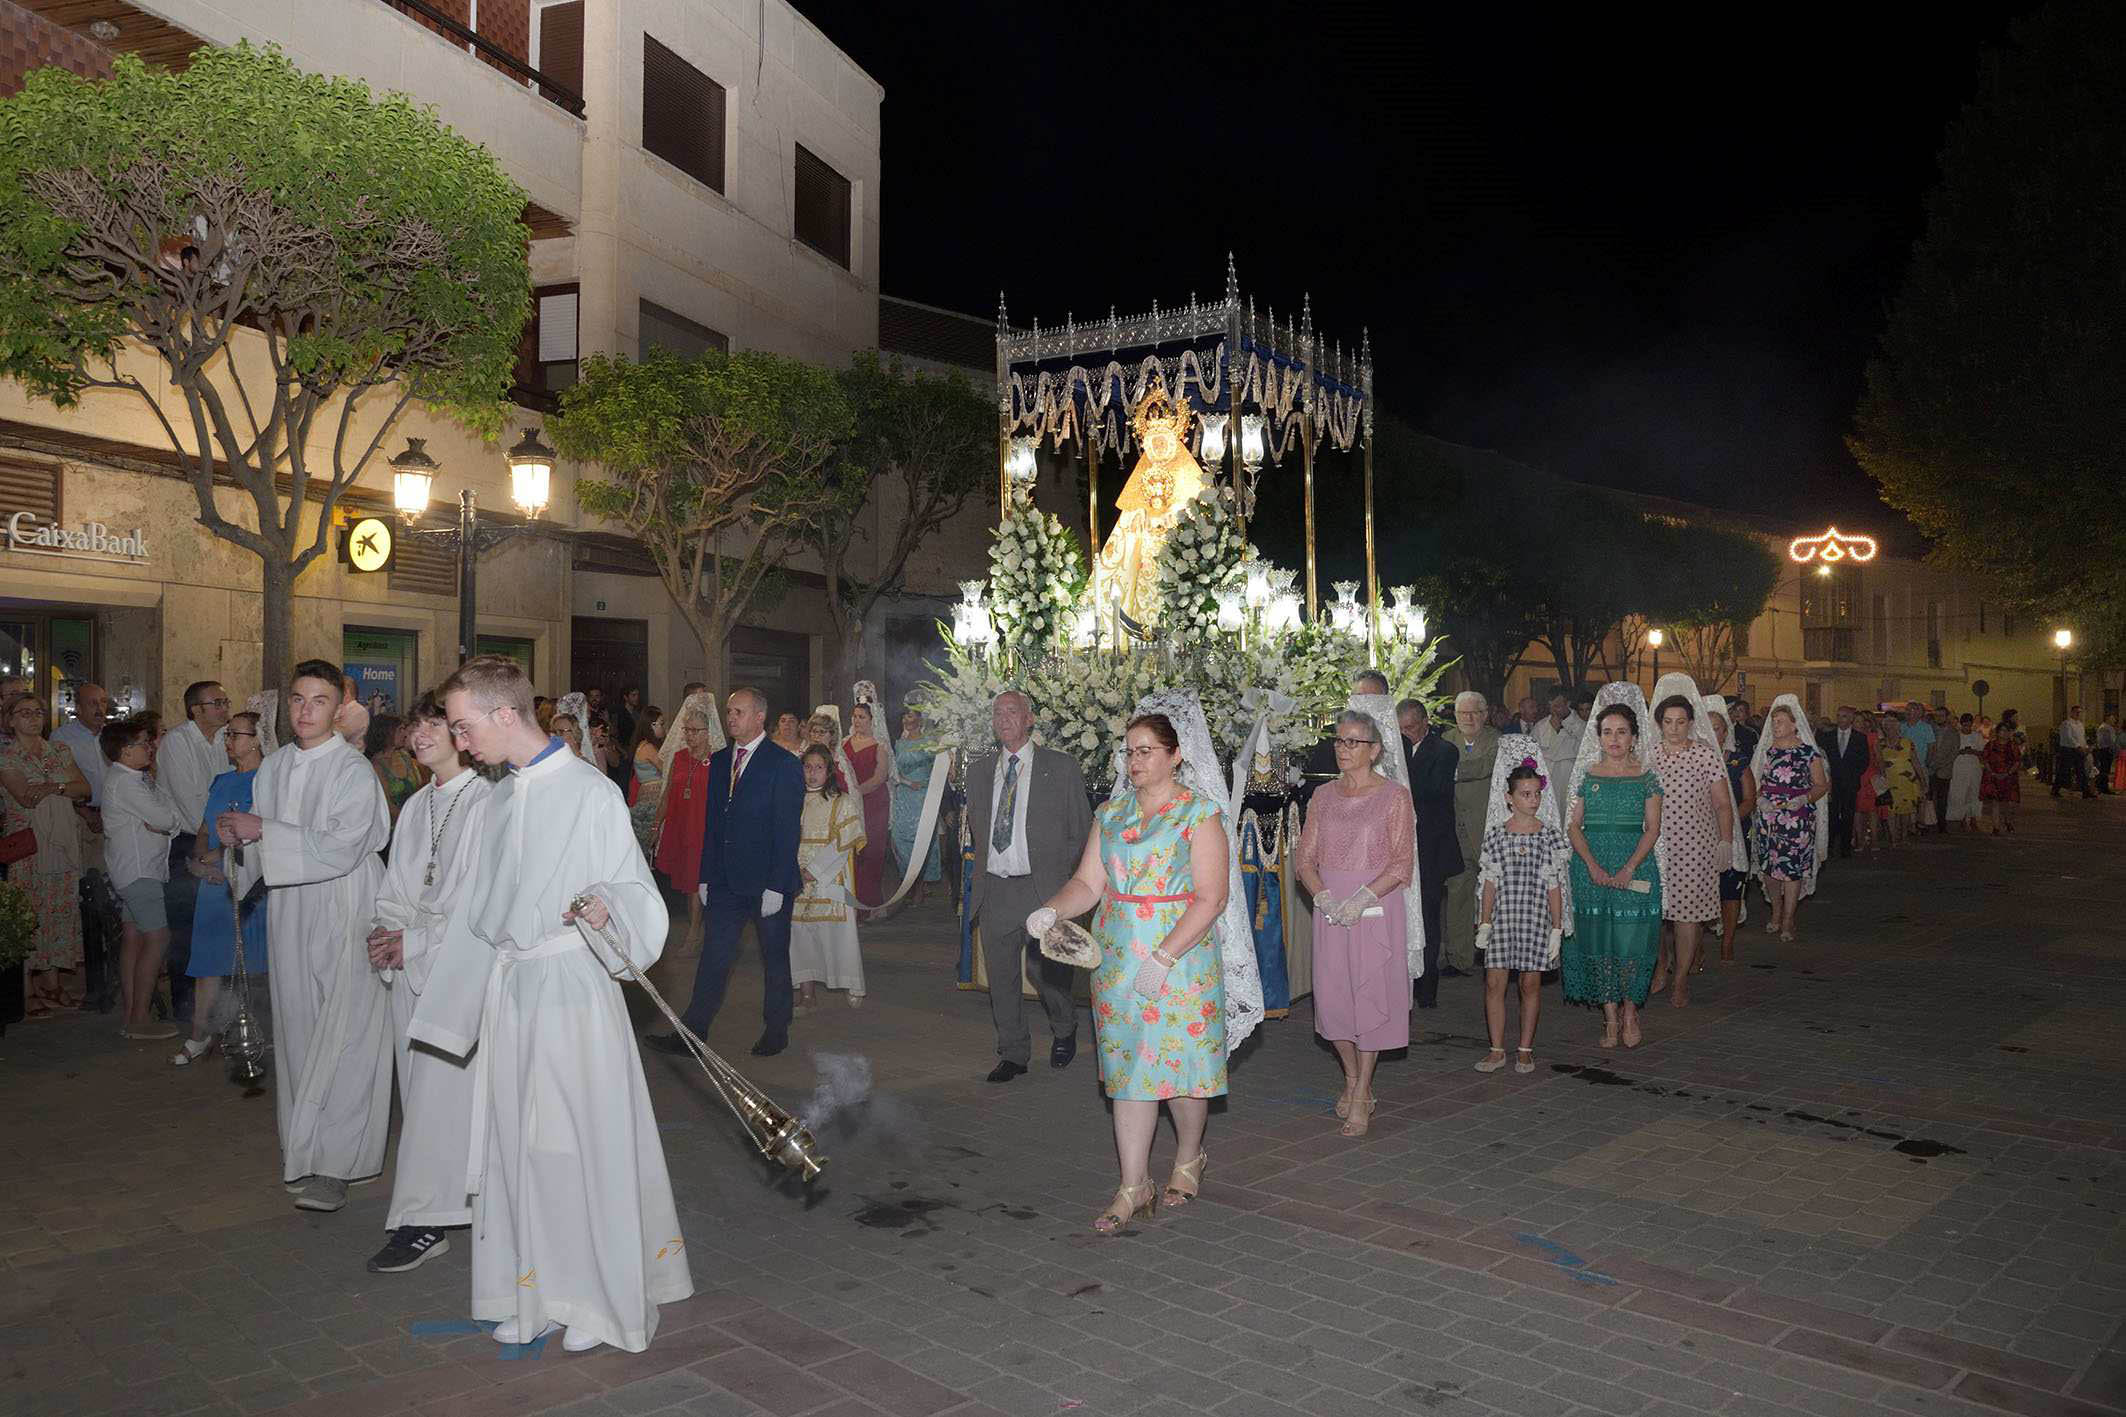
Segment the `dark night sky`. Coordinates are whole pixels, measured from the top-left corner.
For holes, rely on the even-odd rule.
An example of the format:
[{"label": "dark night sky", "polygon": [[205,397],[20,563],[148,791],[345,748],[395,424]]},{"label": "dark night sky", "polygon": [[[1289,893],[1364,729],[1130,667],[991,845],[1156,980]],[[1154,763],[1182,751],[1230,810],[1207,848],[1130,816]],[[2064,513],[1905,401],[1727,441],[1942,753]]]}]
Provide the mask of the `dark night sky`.
[{"label": "dark night sky", "polygon": [[1945,126],[1975,89],[1979,57],[2032,4],[1757,7],[1763,28],[1702,27],[1703,10],[1677,24],[1620,22],[1616,8],[1310,4],[1139,7],[797,0],[798,7],[884,85],[884,287],[886,292],[987,316],[1004,288],[1015,322],[1140,310],[1222,290],[1226,250],[1236,252],[1243,287],[1285,314],[1310,290],[1319,326],[1332,336],[1372,328],[1380,406],[1443,438],[1487,448],[1580,479],[1744,508],[1785,487],[1862,520],[1888,518],[1842,446],[1867,359],[1921,220]]}]

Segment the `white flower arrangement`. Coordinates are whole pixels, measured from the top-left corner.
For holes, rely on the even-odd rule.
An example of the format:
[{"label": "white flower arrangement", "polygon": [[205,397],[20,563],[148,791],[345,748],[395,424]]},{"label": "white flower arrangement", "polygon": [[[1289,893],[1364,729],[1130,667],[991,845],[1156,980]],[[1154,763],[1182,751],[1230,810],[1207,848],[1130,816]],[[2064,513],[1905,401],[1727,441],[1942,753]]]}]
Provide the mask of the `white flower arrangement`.
[{"label": "white flower arrangement", "polygon": [[1242,561],[1248,549],[1236,530],[1231,511],[1218,488],[1207,486],[1177,514],[1156,565],[1160,634],[1178,643],[1193,645],[1207,642],[1218,634],[1217,591],[1242,584]]},{"label": "white flower arrangement", "polygon": [[1058,645],[1066,626],[1066,615],[1086,586],[1085,562],[1076,538],[1056,517],[1023,503],[997,526],[990,553],[990,606],[1000,644],[1011,655],[1023,661],[1038,660]]}]

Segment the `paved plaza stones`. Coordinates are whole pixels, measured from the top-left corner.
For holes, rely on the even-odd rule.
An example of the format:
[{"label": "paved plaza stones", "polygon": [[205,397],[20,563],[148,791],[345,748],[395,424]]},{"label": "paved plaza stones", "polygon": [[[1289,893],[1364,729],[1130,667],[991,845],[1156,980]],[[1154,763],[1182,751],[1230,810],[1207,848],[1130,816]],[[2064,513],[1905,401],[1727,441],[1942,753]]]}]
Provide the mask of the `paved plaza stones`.
[{"label": "paved plaza stones", "polygon": [[[1103,1240],[1086,1226],[1115,1183],[1092,1057],[993,1087],[987,1002],[951,987],[949,925],[942,911],[913,912],[867,933],[868,1001],[801,1019],[790,1054],[755,1061],[758,966],[740,980],[712,1041],[788,1104],[810,1097],[825,1053],[867,1058],[876,1092],[820,1126],[832,1168],[808,1197],[747,1158],[690,1062],[646,1057],[699,1290],[641,1355],[502,1348],[465,1320],[469,1243],[406,1275],[362,1271],[381,1236],[386,1186],[359,1187],[338,1215],[298,1214],[278,1184],[270,1101],[244,1097],[213,1068],[170,1070],[162,1046],[120,1044],[109,1017],[20,1025],[0,1040],[8,1210],[0,1220],[0,1414],[834,1414],[1442,1414],[1942,1414],[2100,1417],[2126,1408],[2126,807],[2039,799],[2014,839],[1932,841],[1829,873],[1793,947],[1749,929],[1742,964],[1708,968],[1687,1011],[1652,1005],[1641,1050],[1599,1050],[1599,1022],[1547,989],[1536,1076],[1481,1075],[1478,983],[1450,980],[1407,1057],[1384,1061],[1374,1133],[1356,1144],[1335,1135],[1336,1068],[1302,1006],[1241,1056],[1229,1106],[1213,1117],[1203,1201]],[[658,981],[683,996],[692,959],[674,957]]]}]

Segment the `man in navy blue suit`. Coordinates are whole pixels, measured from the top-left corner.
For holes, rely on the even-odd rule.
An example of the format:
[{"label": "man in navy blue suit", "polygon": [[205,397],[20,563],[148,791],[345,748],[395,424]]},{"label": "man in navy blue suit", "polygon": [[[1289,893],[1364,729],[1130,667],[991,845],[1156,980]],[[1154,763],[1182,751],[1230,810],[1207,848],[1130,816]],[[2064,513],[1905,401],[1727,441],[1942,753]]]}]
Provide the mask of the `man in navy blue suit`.
[{"label": "man in navy blue suit", "polygon": [[[700,880],[707,923],[691,1002],[682,1017],[688,1029],[704,1037],[722,1003],[744,923],[754,922],[762,956],[765,988],[763,1034],[750,1051],[756,1056],[772,1056],[786,1049],[793,1006],[789,945],[792,907],[799,892],[798,852],[804,784],[798,759],[765,736],[767,699],[758,690],[743,686],[728,693],[725,709],[729,745],[712,755],[709,766]],[[646,1044],[672,1054],[688,1051],[675,1033],[646,1036]]]}]

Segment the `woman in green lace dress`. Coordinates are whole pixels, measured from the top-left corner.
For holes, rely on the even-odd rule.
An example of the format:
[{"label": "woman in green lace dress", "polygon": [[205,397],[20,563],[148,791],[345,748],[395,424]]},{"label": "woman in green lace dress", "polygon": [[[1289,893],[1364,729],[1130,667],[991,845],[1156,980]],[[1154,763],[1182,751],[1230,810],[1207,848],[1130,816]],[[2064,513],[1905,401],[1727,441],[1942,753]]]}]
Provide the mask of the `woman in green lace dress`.
[{"label": "woman in green lace dress", "polygon": [[1568,834],[1573,848],[1571,883],[1575,931],[1562,950],[1562,983],[1568,1002],[1601,1005],[1606,1021],[1601,1046],[1613,1049],[1621,1038],[1627,1048],[1641,1043],[1638,1009],[1646,1001],[1658,952],[1662,913],[1661,879],[1656,852],[1663,797],[1658,775],[1647,766],[1640,747],[1640,727],[1645,717],[1644,698],[1634,685],[1606,685],[1575,774]]}]

